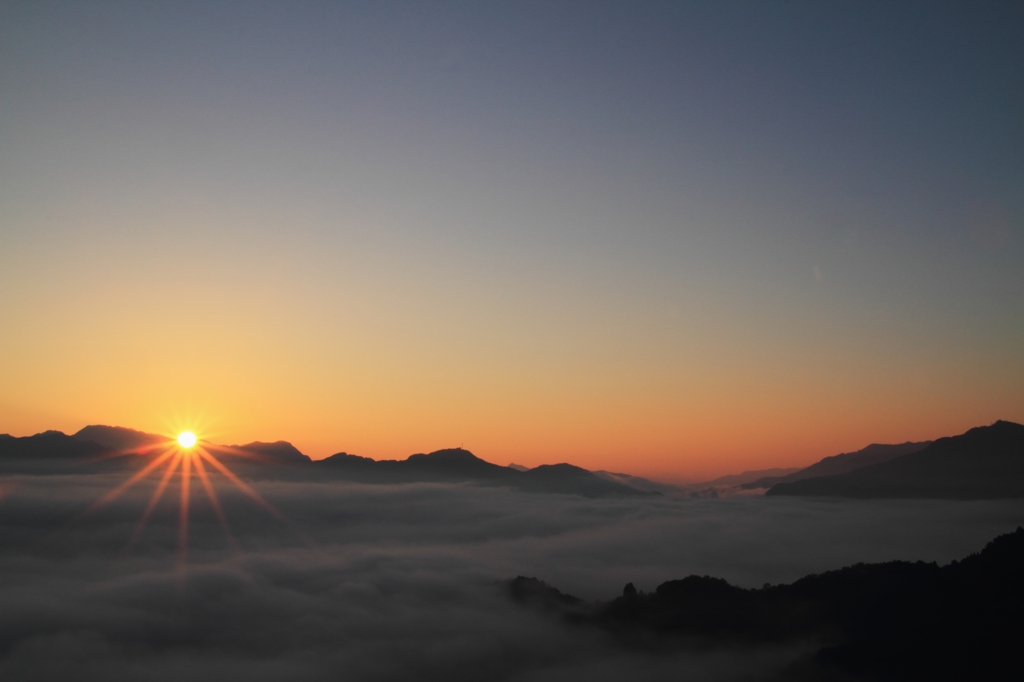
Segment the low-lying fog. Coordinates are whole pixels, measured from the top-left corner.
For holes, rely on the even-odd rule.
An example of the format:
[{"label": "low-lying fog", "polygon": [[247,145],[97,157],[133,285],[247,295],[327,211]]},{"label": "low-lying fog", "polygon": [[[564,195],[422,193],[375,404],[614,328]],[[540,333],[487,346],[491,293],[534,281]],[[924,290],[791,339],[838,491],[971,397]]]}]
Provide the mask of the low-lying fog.
[{"label": "low-lying fog", "polygon": [[670,655],[618,647],[601,632],[564,624],[551,616],[510,602],[501,582],[517,575],[535,576],[567,592],[592,600],[616,597],[626,582],[651,591],[661,582],[695,573],[718,576],[745,587],[792,581],[804,575],[856,563],[899,559],[947,562],[978,550],[989,540],[1024,523],[1024,501],[833,501],[754,496],[713,499],[591,499],[461,485],[418,484],[397,486],[263,482],[255,486],[285,517],[280,521],[230,486],[218,485],[235,545],[229,543],[198,481],[192,485],[187,569],[176,572],[179,488],[174,480],[137,545],[125,548],[155,483],[141,484],[108,507],[83,516],[82,511],[125,478],[119,475],[8,477],[0,479],[0,674],[5,679],[319,679],[679,679],[729,679],[770,674],[801,653],[800,646],[742,651],[680,651]]}]

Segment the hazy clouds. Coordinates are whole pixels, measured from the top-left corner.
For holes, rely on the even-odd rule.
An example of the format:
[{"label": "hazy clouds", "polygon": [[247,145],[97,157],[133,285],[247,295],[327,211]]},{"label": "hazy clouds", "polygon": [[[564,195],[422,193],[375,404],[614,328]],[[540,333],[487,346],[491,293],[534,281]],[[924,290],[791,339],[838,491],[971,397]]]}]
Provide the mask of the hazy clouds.
[{"label": "hazy clouds", "polygon": [[656,653],[614,647],[601,632],[575,627],[508,601],[500,582],[519,574],[537,576],[566,591],[589,599],[613,597],[628,580],[649,591],[662,581],[695,573],[718,575],[745,586],[792,580],[806,573],[858,562],[901,558],[946,561],[979,549],[986,541],[1024,521],[1021,502],[814,502],[757,497],[716,500],[597,500],[458,485],[380,486],[268,482],[258,488],[286,517],[280,522],[235,491],[221,490],[237,552],[229,546],[198,485],[194,486],[188,569],[175,573],[178,492],[172,487],[137,546],[124,550],[150,489],[141,489],[108,508],[82,517],[80,512],[120,480],[114,475],[60,477],[8,477],[0,507],[0,675],[11,678],[208,679],[244,676],[250,679],[550,679],[675,679],[684,672],[699,679],[731,679],[778,669],[802,649]]}]

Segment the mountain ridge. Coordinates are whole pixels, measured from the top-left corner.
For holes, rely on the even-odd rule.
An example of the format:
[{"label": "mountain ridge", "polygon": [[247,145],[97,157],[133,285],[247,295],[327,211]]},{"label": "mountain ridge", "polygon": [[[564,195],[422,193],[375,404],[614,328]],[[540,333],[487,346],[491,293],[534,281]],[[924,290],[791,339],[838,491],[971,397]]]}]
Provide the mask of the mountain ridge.
[{"label": "mountain ridge", "polygon": [[[289,464],[301,464],[313,461],[310,457],[304,454],[288,441],[281,440],[273,442],[254,441],[243,445],[232,445],[227,448],[245,452],[255,455],[257,459],[266,462]],[[212,446],[215,451],[218,446]]]},{"label": "mountain ridge", "polygon": [[[588,497],[630,496],[657,494],[605,479],[583,468],[564,463],[541,466],[522,471],[490,463],[461,448],[450,448],[427,453],[416,453],[403,460],[375,460],[346,453],[338,453],[322,460],[313,460],[285,440],[270,443],[258,441],[241,445],[222,446],[204,443],[213,452],[233,456],[231,466],[239,471],[258,478],[329,478],[368,483],[463,482],[486,485],[514,487],[528,492],[576,494]],[[61,432],[50,431],[22,438],[0,438],[0,471],[11,473],[86,473],[101,464],[104,471],[114,467],[131,467],[160,445],[173,446],[174,441],[168,437],[121,427],[90,425],[70,436]]]},{"label": "mountain ridge", "polygon": [[932,441],[913,442],[909,441],[901,444],[871,444],[857,451],[825,457],[813,464],[788,474],[779,476],[765,476],[753,481],[740,484],[739,488],[746,489],[769,488],[779,483],[787,483],[821,476],[836,475],[879,463],[918,451],[929,445]]},{"label": "mountain ridge", "polygon": [[975,427],[962,434],[938,439],[921,449],[886,461],[841,474],[808,478],[798,481],[777,484],[767,491],[767,495],[787,495],[868,498],[917,498],[984,499],[1024,497],[1024,426],[1009,421],[999,420],[988,426]]},{"label": "mountain ridge", "polygon": [[314,466],[348,480],[373,483],[441,480],[473,482],[495,485],[507,485],[531,492],[563,493],[568,492],[590,497],[617,496],[630,496],[653,494],[619,483],[606,480],[588,470],[565,463],[540,466],[523,471],[490,463],[461,448],[453,448],[411,455],[406,460],[375,460],[346,453],[339,453],[314,462]]},{"label": "mountain ridge", "polygon": [[96,442],[110,449],[122,451],[151,447],[163,443],[170,443],[172,439],[166,436],[148,433],[125,427],[101,425],[88,425],[77,432],[72,436],[81,440]]},{"label": "mountain ridge", "polygon": [[[787,475],[769,488],[766,494],[859,497],[949,497],[965,499],[1024,496],[1024,426],[1001,420],[989,426],[976,427],[963,434],[926,442],[911,442],[895,445],[872,444],[856,452],[827,457],[810,466]],[[718,489],[695,490],[693,486],[675,486],[625,474],[603,471],[594,472],[565,463],[543,465],[533,468],[502,466],[486,461],[459,447],[411,455],[403,460],[376,460],[342,452],[314,461],[284,440],[227,446],[206,444],[212,451],[241,456],[234,462],[258,478],[318,476],[366,483],[461,482],[514,487],[533,492],[566,492],[596,497],[654,494],[718,497]],[[51,465],[84,467],[88,459],[104,460],[104,467],[131,466],[139,460],[118,455],[145,454],[173,441],[168,437],[116,426],[88,425],[71,436],[52,430],[24,438],[0,437],[0,468],[5,471],[25,470],[40,471]],[[717,478],[704,486],[719,482],[733,484],[725,495],[762,485],[772,476],[734,485],[739,481],[770,469]],[[838,470],[844,473],[819,477],[810,474]],[[972,444],[971,456],[961,451],[967,441]],[[1003,440],[986,436],[998,430]]]}]

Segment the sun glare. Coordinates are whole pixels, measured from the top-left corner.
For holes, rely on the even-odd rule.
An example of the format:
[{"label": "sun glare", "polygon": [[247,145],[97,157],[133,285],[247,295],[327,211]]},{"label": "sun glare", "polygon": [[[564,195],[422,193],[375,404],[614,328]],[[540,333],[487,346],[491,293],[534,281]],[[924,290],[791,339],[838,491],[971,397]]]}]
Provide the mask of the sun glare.
[{"label": "sun glare", "polygon": [[[252,453],[230,447],[214,445],[208,442],[200,443],[194,432],[185,430],[179,433],[176,439],[162,442],[163,451],[150,458],[151,451],[124,450],[119,455],[139,454],[151,459],[125,481],[106,494],[85,511],[89,512],[107,505],[158,469],[164,467],[163,471],[146,507],[138,521],[129,542],[129,548],[139,539],[147,523],[176,473],[180,476],[181,485],[179,508],[178,548],[176,562],[178,570],[183,571],[187,561],[189,508],[191,497],[191,482],[193,477],[198,478],[231,545],[237,549],[212,480],[207,469],[208,465],[276,518],[283,518],[277,510],[219,460],[211,451],[253,459]],[[5,491],[0,489],[0,498]]]}]

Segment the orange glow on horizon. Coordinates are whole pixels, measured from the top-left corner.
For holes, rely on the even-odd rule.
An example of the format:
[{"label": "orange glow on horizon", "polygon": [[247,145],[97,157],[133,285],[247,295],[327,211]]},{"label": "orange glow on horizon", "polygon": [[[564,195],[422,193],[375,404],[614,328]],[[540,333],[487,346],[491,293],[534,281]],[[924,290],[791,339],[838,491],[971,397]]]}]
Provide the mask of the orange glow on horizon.
[{"label": "orange glow on horizon", "polygon": [[[231,278],[238,290],[220,307],[202,286],[184,283],[165,299],[132,298],[132,288],[93,292],[96,300],[117,302],[100,308],[61,308],[43,319],[10,326],[0,358],[0,434],[29,435],[53,428],[72,433],[89,424],[112,424],[165,435],[193,431],[198,444],[286,440],[315,460],[343,451],[376,459],[395,459],[460,444],[488,462],[531,466],[558,462],[668,480],[702,480],[751,469],[805,466],[825,457],[879,443],[934,439],[1002,419],[1024,423],[1024,365],[1018,344],[995,340],[973,352],[948,340],[919,337],[858,336],[843,326],[780,325],[766,312],[710,308],[691,320],[662,318],[641,306],[627,311],[631,325],[602,308],[584,309],[567,321],[531,288],[506,316],[482,304],[496,293],[485,289],[444,314],[455,292],[437,289],[430,279],[394,283],[409,299],[381,299],[371,290],[309,308],[304,290],[283,299],[261,279]],[[187,314],[204,333],[174,327],[154,338],[165,316]],[[108,311],[123,309],[139,313],[131,323]],[[249,334],[254,320],[275,321]],[[69,327],[80,331],[72,338],[60,331]],[[344,320],[325,313],[345,309]],[[331,292],[350,291],[342,281]]]}]

